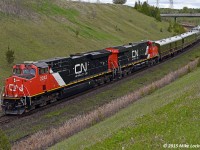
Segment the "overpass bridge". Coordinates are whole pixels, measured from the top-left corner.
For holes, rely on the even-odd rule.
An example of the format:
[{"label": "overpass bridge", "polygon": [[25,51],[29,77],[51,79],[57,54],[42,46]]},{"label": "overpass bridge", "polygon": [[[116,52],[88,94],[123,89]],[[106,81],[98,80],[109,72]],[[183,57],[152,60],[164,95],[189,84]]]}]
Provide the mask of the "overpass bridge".
[{"label": "overpass bridge", "polygon": [[162,18],[167,17],[174,17],[176,23],[177,18],[184,17],[191,17],[189,18],[194,17],[200,17],[200,13],[191,14],[183,13],[182,14],[179,13],[175,14],[161,14],[161,17],[164,17]]}]

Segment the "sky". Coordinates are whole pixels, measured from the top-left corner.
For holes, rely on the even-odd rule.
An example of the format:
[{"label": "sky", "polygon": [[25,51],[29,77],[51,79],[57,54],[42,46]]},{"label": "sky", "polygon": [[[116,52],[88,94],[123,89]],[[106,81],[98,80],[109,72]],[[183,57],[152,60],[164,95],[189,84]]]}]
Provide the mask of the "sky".
[{"label": "sky", "polygon": [[[174,7],[172,8],[178,9],[182,9],[183,7],[194,8],[200,8],[200,0],[173,0],[173,5]],[[159,0],[159,7],[164,8],[169,8],[169,4],[170,0]],[[126,5],[133,6],[134,6],[135,2],[135,1],[139,1],[137,0],[127,0],[127,1]],[[156,5],[157,0],[148,0],[148,3],[151,5],[157,6]],[[100,0],[101,3],[112,3],[112,0]],[[98,0],[80,0],[82,1],[91,2],[95,2]],[[145,0],[140,0],[142,2],[147,1]]]}]

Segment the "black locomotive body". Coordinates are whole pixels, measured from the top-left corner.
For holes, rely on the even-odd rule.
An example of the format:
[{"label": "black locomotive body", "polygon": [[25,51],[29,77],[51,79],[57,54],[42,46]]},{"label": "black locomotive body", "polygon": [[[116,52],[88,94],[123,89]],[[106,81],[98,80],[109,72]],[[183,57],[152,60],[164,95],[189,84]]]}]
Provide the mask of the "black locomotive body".
[{"label": "black locomotive body", "polygon": [[59,58],[47,60],[43,61],[46,62],[48,64],[52,71],[52,74],[57,73],[61,77],[64,82],[63,84],[65,85],[70,83],[73,82],[78,81],[82,79],[88,78],[92,76],[96,75],[100,73],[103,73],[108,71],[108,58],[110,54],[110,52],[105,50],[98,50],[96,51],[89,52],[87,53],[82,53],[69,56],[71,57],[65,58]]}]

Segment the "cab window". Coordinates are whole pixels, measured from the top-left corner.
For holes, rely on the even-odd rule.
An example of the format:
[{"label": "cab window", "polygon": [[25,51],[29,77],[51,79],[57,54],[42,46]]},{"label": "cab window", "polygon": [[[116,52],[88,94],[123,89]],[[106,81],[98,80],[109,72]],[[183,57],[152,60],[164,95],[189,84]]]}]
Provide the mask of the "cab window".
[{"label": "cab window", "polygon": [[16,75],[20,75],[21,73],[21,69],[19,68],[14,68],[13,70],[13,74]]},{"label": "cab window", "polygon": [[30,75],[30,74],[35,76],[36,72],[35,69],[31,68],[32,69],[24,69],[22,73],[22,74],[26,75]]},{"label": "cab window", "polygon": [[48,68],[39,68],[39,72],[40,76],[41,74],[45,74],[48,73]]},{"label": "cab window", "polygon": [[36,73],[35,69],[30,69],[30,74],[35,75]]}]

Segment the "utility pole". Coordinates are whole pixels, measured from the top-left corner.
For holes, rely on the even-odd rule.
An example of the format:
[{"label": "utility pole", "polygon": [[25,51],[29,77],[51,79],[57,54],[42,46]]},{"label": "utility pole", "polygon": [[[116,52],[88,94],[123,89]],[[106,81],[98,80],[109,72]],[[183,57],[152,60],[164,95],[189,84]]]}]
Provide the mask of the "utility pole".
[{"label": "utility pole", "polygon": [[173,0],[170,0],[170,8],[173,9]]},{"label": "utility pole", "polygon": [[157,0],[157,7],[159,7],[159,0]]},{"label": "utility pole", "polygon": [[[173,9],[173,0],[169,0],[170,6],[169,4],[169,8]],[[159,0],[157,0],[156,3],[157,7],[159,7]]]}]

